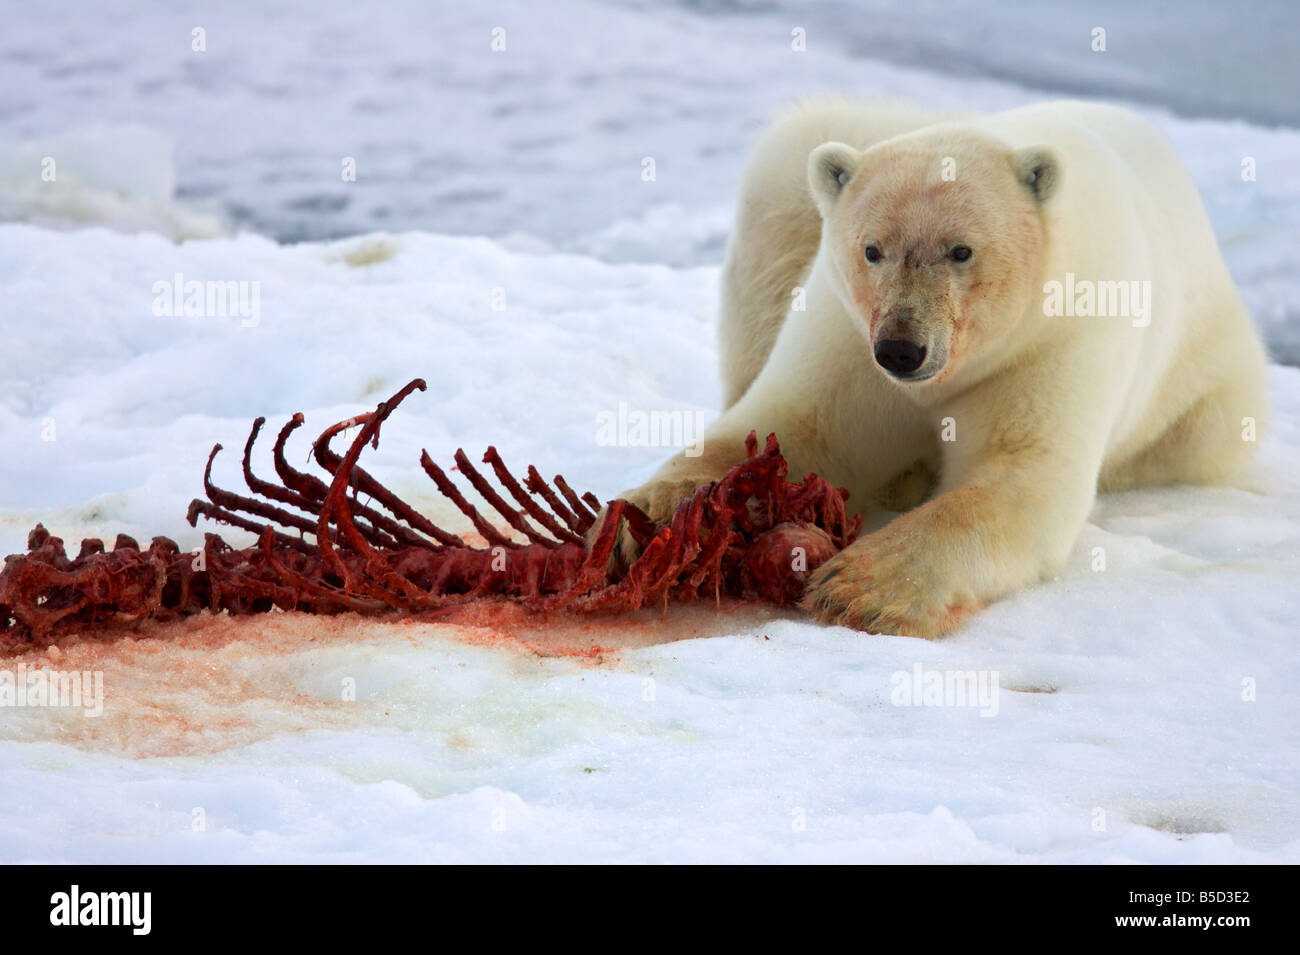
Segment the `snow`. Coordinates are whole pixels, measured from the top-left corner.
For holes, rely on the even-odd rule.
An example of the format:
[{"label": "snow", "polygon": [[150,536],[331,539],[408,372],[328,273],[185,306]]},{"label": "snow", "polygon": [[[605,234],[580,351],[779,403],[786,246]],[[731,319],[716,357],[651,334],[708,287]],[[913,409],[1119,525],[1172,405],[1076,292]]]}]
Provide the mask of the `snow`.
[{"label": "snow", "polygon": [[[236,14],[169,5],[97,3],[57,22],[33,8],[0,42],[0,267],[0,447],[0,553],[18,552],[37,520],[64,537],[167,534],[191,549],[203,538],[182,519],[216,441],[218,484],[239,486],[237,457],[253,417],[308,416],[289,457],[306,465],[309,436],[422,376],[430,385],[392,417],[366,467],[440,522],[456,519],[416,467],[421,447],[440,461],[495,444],[507,459],[609,497],[645,478],[670,449],[601,445],[597,417],[618,409],[713,414],[719,402],[714,337],[717,273],[743,148],[758,123],[781,99],[821,89],[860,90],[947,106],[1000,109],[1083,84],[1139,104],[1173,139],[1201,188],[1230,268],[1279,361],[1299,362],[1300,151],[1289,92],[1243,107],[1243,89],[1133,64],[1122,51],[1151,25],[1107,6],[1113,56],[1093,75],[1065,56],[1015,61],[1005,29],[965,58],[924,57],[961,46],[960,34],[925,26],[927,3],[889,22],[890,52],[875,54],[860,22],[840,31],[792,6],[730,4],[722,17],[641,4],[329,7],[286,0]],[[0,710],[0,861],[733,861],[1292,862],[1300,860],[1300,649],[1300,369],[1270,368],[1274,420],[1255,465],[1229,487],[1137,491],[1100,499],[1063,575],[992,606],[942,642],[864,635],[760,608],[674,608],[596,622],[471,613],[451,623],[269,615],[258,620],[200,619],[107,642],[69,640],[25,663],[104,673],[104,716],[29,707]],[[255,317],[156,315],[155,284],[181,281],[258,283]],[[894,705],[919,665],[922,676],[973,672],[997,683],[996,707]],[[1246,40],[1284,36],[1266,19],[1215,44],[1226,57]],[[490,54],[487,31],[504,22],[512,56]],[[1168,40],[1195,33],[1208,14],[1197,4]],[[791,22],[809,26],[809,54],[789,51]],[[190,29],[207,25],[207,61],[189,51]],[[1256,74],[1281,68],[1267,42],[1253,59]],[[47,155],[59,162],[56,184],[33,180]],[[358,157],[358,182],[339,181],[340,158]],[[657,158],[657,181],[639,179],[645,155]],[[1257,181],[1241,180],[1242,157],[1257,159]],[[45,109],[21,93],[40,82]]]},{"label": "snow", "polygon": [[[1300,370],[1275,366],[1270,383],[1277,419],[1256,467],[1234,487],[1133,492],[1101,501],[1063,577],[990,607],[954,637],[937,643],[860,634],[757,611],[648,613],[540,643],[493,637],[493,625],[274,619],[190,624],[185,638],[67,645],[55,666],[105,671],[105,716],[34,709],[6,710],[0,774],[11,810],[0,823],[0,857],[10,860],[718,860],[1251,861],[1300,859],[1295,632],[1300,519]],[[717,403],[710,325],[717,269],[610,264],[576,256],[511,252],[488,240],[412,234],[283,247],[256,236],[181,245],[99,229],[65,233],[12,224],[0,228],[0,276],[25,360],[3,368],[0,438],[13,452],[3,475],[0,543],[13,552],[36,519],[73,542],[84,532],[170,533],[188,548],[202,539],[181,520],[212,441],[238,450],[252,416],[308,412],[308,431],[366,408],[421,372],[431,384],[392,419],[373,458],[377,475],[442,519],[453,519],[414,467],[420,447],[440,458],[495,443],[510,462],[532,462],[610,496],[651,469],[666,449],[598,446],[596,416],[623,400],[640,409],[709,409]],[[176,274],[262,282],[260,321],[153,316],[151,284]],[[896,674],[915,668],[998,674],[997,709],[892,706]],[[218,458],[218,483],[238,486],[235,455]],[[341,699],[343,678],[355,679],[357,703]],[[505,309],[492,311],[490,288],[505,288]],[[206,832],[191,832],[194,808],[204,809]],[[291,460],[306,459],[306,437],[291,447]],[[1242,701],[1245,679],[1255,680],[1257,700]],[[1093,571],[1095,547],[1105,548],[1105,571]]]},{"label": "snow", "polygon": [[42,140],[0,144],[0,221],[28,221],[58,229],[107,222],[124,231],[157,231],[176,239],[216,237],[227,230],[220,215],[192,210],[175,201],[174,141],[166,134],[140,125],[94,125]]}]

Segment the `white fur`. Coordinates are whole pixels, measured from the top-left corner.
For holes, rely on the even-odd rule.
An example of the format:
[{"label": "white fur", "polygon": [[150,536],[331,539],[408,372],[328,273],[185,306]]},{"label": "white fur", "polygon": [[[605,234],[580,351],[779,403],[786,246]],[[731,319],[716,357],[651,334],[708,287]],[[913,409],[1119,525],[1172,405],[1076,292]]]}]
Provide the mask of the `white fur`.
[{"label": "white fur", "polygon": [[[814,471],[849,489],[858,510],[914,508],[858,542],[813,575],[804,603],[823,618],[875,631],[933,636],[946,632],[983,604],[1054,573],[1067,557],[1100,489],[1224,480],[1243,464],[1255,445],[1242,439],[1243,418],[1265,425],[1265,355],[1223,264],[1195,188],[1169,144],[1145,122],[1124,110],[1080,103],[1051,103],[990,116],[938,121],[932,113],[830,101],[802,104],[764,134],[747,169],[724,277],[720,331],[726,411],[706,433],[702,456],[676,456],[646,485],[626,495],[662,519],[682,496],[740,460],[748,431],[775,432],[796,476]],[[1046,317],[1043,286],[1067,274],[1099,281],[1150,281],[1153,305],[1147,327],[1128,317]],[[920,382],[891,379],[873,360],[873,342],[896,333],[901,314],[904,332],[929,342],[935,377]],[[968,240],[975,258],[958,267],[944,250]],[[878,266],[866,263],[862,243],[879,241],[886,257]],[[805,290],[806,310],[789,311],[799,287]],[[939,440],[946,424],[955,429],[955,441]],[[947,159],[955,181],[940,175]]]}]

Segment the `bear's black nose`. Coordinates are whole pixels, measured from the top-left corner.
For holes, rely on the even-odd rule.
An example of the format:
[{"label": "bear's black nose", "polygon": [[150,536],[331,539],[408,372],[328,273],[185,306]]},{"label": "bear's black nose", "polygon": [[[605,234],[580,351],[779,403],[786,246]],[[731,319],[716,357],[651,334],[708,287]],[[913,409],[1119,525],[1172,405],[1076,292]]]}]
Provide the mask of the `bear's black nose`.
[{"label": "bear's black nose", "polygon": [[910,341],[897,339],[887,339],[879,342],[875,348],[875,360],[884,369],[896,378],[909,378],[922,366],[926,355],[926,348],[916,345]]}]

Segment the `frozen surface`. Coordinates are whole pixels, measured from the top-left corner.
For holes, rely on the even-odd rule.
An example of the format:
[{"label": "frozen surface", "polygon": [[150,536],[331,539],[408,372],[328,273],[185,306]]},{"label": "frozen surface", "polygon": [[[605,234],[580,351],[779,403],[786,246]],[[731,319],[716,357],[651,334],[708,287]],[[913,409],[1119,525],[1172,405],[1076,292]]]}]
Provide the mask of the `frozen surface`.
[{"label": "frozen surface", "polygon": [[[0,553],[17,552],[38,519],[63,537],[167,534],[192,548],[203,534],[182,522],[212,443],[224,443],[216,479],[230,487],[251,418],[308,415],[290,458],[306,463],[308,437],[422,376],[430,385],[390,421],[366,465],[403,496],[451,522],[416,465],[421,447],[441,461],[495,444],[512,465],[534,464],[606,497],[643,480],[670,449],[598,445],[596,416],[619,409],[711,414],[716,407],[715,286],[745,148],[780,103],[823,90],[990,111],[1069,94],[1134,105],[1169,134],[1197,182],[1234,278],[1279,363],[1300,365],[1300,109],[1294,47],[1300,15],[1291,1],[1138,5],[1122,0],[1064,2],[688,0],[325,3],[296,0],[217,6],[192,0],[0,1],[0,224],[0,263]],[[1255,467],[1230,488],[1141,491],[1100,500],[1063,576],[991,607],[944,642],[865,636],[754,608],[680,608],[597,622],[472,611],[451,624],[269,615],[259,620],[200,619],[106,643],[76,640],[5,663],[104,674],[104,713],[0,706],[0,861],[1300,861],[1300,370],[1275,365],[1269,373],[1275,420]],[[187,280],[258,283],[256,319],[155,315],[155,284]],[[900,677],[973,671],[999,683],[991,706],[894,706]],[[1107,52],[1091,51],[1096,26],[1107,29]]]},{"label": "frozen surface", "polygon": [[[105,709],[98,719],[68,709],[0,708],[0,860],[14,861],[718,860],[1300,862],[1300,651],[1295,644],[1300,555],[1300,370],[1274,366],[1270,380],[1276,420],[1255,468],[1232,487],[1137,492],[1101,500],[1064,576],[989,608],[947,641],[868,636],[756,610],[646,612],[628,620],[535,622],[505,613],[444,624],[272,615],[252,621],[200,620],[104,645],[71,640],[33,665],[104,673]],[[510,462],[531,463],[608,496],[643,478],[667,449],[598,447],[595,415],[624,401],[638,409],[711,409],[717,401],[712,324],[716,269],[606,263],[587,257],[510,250],[491,240],[412,234],[282,246],[255,236],[174,245],[157,236],[0,225],[0,285],[11,357],[0,369],[0,551],[15,551],[36,519],[74,543],[84,533],[170,533],[188,547],[201,539],[181,519],[212,442],[226,445],[217,480],[231,486],[249,418],[307,412],[307,433],[373,404],[417,373],[430,381],[386,426],[374,471],[412,501],[431,503],[415,464],[421,446],[440,460],[495,443]],[[260,280],[260,319],[155,317],[152,285],[179,272],[187,278]],[[896,673],[977,671],[998,679],[997,707],[894,705]]]}]

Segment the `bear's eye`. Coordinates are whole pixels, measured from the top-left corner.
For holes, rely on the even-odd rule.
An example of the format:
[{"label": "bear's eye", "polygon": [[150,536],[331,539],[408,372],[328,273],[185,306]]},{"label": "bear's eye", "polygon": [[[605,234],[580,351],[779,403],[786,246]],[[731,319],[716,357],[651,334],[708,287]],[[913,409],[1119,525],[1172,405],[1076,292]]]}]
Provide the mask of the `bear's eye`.
[{"label": "bear's eye", "polygon": [[950,252],[950,256],[954,261],[961,262],[966,262],[971,258],[973,253],[970,247],[965,245],[957,245]]},{"label": "bear's eye", "polygon": [[865,257],[868,262],[873,263],[878,262],[882,257],[881,249],[874,245],[868,245],[865,249]]}]

